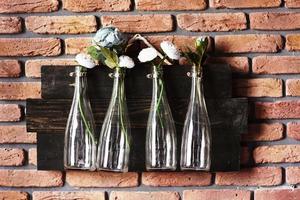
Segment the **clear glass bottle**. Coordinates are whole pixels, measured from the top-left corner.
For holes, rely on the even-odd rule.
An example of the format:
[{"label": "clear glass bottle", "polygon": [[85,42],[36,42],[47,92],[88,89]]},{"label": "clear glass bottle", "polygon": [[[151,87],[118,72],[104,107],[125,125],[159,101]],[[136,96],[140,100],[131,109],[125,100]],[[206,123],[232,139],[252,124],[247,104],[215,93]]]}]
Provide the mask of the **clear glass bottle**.
[{"label": "clear glass bottle", "polygon": [[64,165],[66,169],[73,169],[94,170],[96,169],[95,165],[96,159],[96,150],[97,146],[95,136],[95,124],[90,104],[90,101],[87,95],[87,85],[86,68],[79,66],[77,66],[71,76],[75,76],[74,93],[72,104],[69,115],[67,123],[65,132],[64,151]]},{"label": "clear glass bottle", "polygon": [[171,171],[176,170],[177,165],[176,146],[176,130],[170,107],[168,101],[165,90],[163,79],[163,72],[161,67],[153,66],[152,74],[148,75],[153,81],[153,86],[152,99],[150,111],[148,119],[146,135],[146,168],[148,171],[159,170],[169,170]]},{"label": "clear glass bottle", "polygon": [[192,71],[188,74],[192,80],[190,100],[184,124],[183,132],[182,137],[181,152],[181,156],[180,163],[181,170],[186,170],[209,171],[211,166],[211,128],[208,114],[204,95],[202,79],[202,72],[198,73],[195,66],[192,66]]},{"label": "clear glass bottle", "polygon": [[125,91],[124,84],[125,69],[120,68],[116,67],[115,72],[109,75],[114,79],[113,89],[111,98],[108,110],[106,114],[100,135],[99,140],[98,152],[97,157],[97,169],[100,170],[120,172],[127,172],[128,170],[130,149],[131,137],[131,133],[129,117],[127,107]]}]

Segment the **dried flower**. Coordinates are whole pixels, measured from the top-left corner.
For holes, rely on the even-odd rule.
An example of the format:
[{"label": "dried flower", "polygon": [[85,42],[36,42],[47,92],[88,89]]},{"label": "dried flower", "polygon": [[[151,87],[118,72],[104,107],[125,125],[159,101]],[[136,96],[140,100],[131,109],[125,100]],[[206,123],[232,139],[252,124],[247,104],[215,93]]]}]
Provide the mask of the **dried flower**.
[{"label": "dried flower", "polygon": [[180,56],[180,53],[177,48],[174,44],[168,41],[163,41],[160,45],[162,50],[163,50],[166,55],[171,59],[175,60],[179,60]]},{"label": "dried flower", "polygon": [[97,64],[92,58],[90,55],[83,53],[79,53],[81,54],[77,54],[75,58],[75,60],[76,60],[78,64],[82,66],[90,69],[96,66]]},{"label": "dried flower", "polygon": [[113,27],[104,27],[97,31],[97,32],[93,39],[93,44],[95,44],[102,47],[110,48],[124,44],[126,41],[125,37],[117,28]]},{"label": "dried flower", "polygon": [[134,61],[133,60],[133,59],[128,56],[124,55],[123,55],[119,57],[119,67],[126,68],[133,68],[135,65]]},{"label": "dried flower", "polygon": [[138,59],[141,60],[139,61],[143,63],[148,62],[153,60],[158,56],[157,51],[153,48],[149,47],[149,48],[142,49],[139,54],[138,57]]}]

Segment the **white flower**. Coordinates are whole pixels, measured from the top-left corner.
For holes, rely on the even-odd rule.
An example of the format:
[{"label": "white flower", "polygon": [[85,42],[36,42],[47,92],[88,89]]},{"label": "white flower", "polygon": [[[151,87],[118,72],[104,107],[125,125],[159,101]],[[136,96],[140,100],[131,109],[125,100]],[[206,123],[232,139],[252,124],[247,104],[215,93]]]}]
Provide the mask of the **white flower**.
[{"label": "white flower", "polygon": [[134,61],[133,60],[133,59],[128,56],[124,55],[123,55],[119,57],[119,66],[125,68],[133,68],[135,65]]},{"label": "white flower", "polygon": [[164,41],[160,44],[161,48],[168,57],[174,60],[179,60],[180,56],[180,53],[177,48],[174,44],[168,41]]},{"label": "white flower", "polygon": [[75,60],[76,60],[78,64],[82,66],[90,69],[96,66],[97,65],[95,61],[94,61],[90,55],[83,53],[79,53],[81,54],[77,54],[75,58]]},{"label": "white flower", "polygon": [[141,60],[139,61],[143,63],[148,62],[153,60],[158,56],[157,51],[153,48],[149,47],[151,48],[146,48],[141,50],[138,56],[138,59]]}]

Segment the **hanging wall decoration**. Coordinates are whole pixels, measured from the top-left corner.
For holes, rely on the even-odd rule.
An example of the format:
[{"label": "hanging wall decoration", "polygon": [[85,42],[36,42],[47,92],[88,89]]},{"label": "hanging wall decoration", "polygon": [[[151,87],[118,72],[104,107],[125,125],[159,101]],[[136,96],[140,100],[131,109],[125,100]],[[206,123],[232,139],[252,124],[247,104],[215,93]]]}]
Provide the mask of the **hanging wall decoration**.
[{"label": "hanging wall decoration", "polygon": [[205,97],[203,87],[203,79],[205,78],[203,72],[203,68],[205,60],[208,43],[208,38],[198,38],[195,42],[195,52],[189,49],[189,51],[183,53],[187,60],[192,65],[191,72],[188,73],[188,76],[192,79],[191,86],[191,90],[190,99],[184,124],[182,136],[180,166],[182,170],[197,170],[209,171],[211,166],[211,147],[212,143],[211,138],[211,128],[210,121],[207,109]]},{"label": "hanging wall decoration", "polygon": [[107,112],[100,132],[97,156],[97,169],[100,170],[122,172],[128,172],[128,166],[130,153],[131,135],[130,123],[127,106],[124,81],[126,68],[134,68],[134,61],[129,56],[125,55],[127,47],[127,40],[123,34],[116,28],[112,27],[107,27],[99,30],[96,34],[92,41],[93,45],[88,48],[88,53],[95,59],[101,61],[102,64],[114,70],[115,71],[109,75],[114,80],[111,98]]},{"label": "hanging wall decoration", "polygon": [[[42,99],[27,99],[26,114],[27,132],[37,132],[37,166],[39,170],[60,170],[67,169],[100,170],[117,172],[165,170],[172,171],[176,170],[237,171],[240,167],[240,139],[242,133],[247,133],[248,103],[246,98],[232,98],[231,73],[229,66],[225,65],[208,65],[204,63],[208,42],[208,38],[199,38],[196,42],[196,46],[187,51],[180,53],[171,41],[162,41],[160,45],[155,43],[155,47],[139,34],[128,40],[116,27],[104,27],[98,31],[92,40],[92,46],[88,47],[87,54],[79,54],[76,58],[78,65],[74,67],[56,66],[43,66],[41,70]],[[191,63],[187,66],[179,66],[177,59],[184,57]],[[142,51],[131,56],[130,48]],[[92,100],[90,105],[88,95]],[[93,67],[99,63],[99,67]]]},{"label": "hanging wall decoration", "polygon": [[164,53],[165,54],[162,58],[158,57],[158,50],[152,47],[144,48],[139,54],[138,59],[143,63],[150,62],[152,65],[152,73],[147,76],[152,79],[152,98],[150,110],[147,124],[146,137],[146,145],[145,149],[146,163],[146,169],[150,171],[151,170],[176,170],[177,164],[177,144],[175,123],[172,114],[167,97],[163,77],[163,65],[167,57],[174,60],[179,60],[180,54],[176,47],[171,43],[171,42],[163,41],[160,46]]},{"label": "hanging wall decoration", "polygon": [[86,76],[88,68],[92,68],[96,66],[94,60],[87,55],[83,54],[76,55],[76,61],[80,65],[75,68],[75,72],[70,73],[71,77],[75,77],[74,90],[72,105],[70,110],[65,132],[64,157],[64,165],[66,169],[74,169],[95,170],[95,163],[97,143],[96,136],[96,128],[92,111],[89,98],[87,94],[87,78]]}]

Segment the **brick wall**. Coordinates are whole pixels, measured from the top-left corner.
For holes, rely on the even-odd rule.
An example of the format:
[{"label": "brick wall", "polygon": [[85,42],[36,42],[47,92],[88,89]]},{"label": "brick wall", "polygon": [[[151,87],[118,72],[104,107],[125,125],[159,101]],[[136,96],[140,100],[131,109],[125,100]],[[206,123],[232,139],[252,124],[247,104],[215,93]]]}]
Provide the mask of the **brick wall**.
[{"label": "brick wall", "polygon": [[[82,0],[0,0],[0,122],[0,199],[32,199],[36,200],[49,199],[83,199],[140,200],[147,199],[176,200],[180,199],[187,200],[197,199],[208,200],[293,200],[300,199],[300,189],[296,189],[300,182],[300,53],[300,0],[209,0],[161,0]],[[242,165],[243,169],[239,172],[223,173],[197,173],[193,172],[155,173],[131,173],[121,174],[102,172],[72,172],[36,171],[36,133],[26,133],[24,113],[26,98],[40,98],[40,65],[74,64],[74,54],[84,50],[89,43],[92,36],[101,24],[118,26],[122,31],[132,33],[144,31],[150,41],[156,44],[165,39],[173,41],[180,47],[190,44],[195,37],[201,35],[210,35],[211,53],[216,58],[211,58],[208,62],[229,63],[234,73],[234,96],[239,97],[249,97],[251,110],[249,130],[243,137]]]}]

